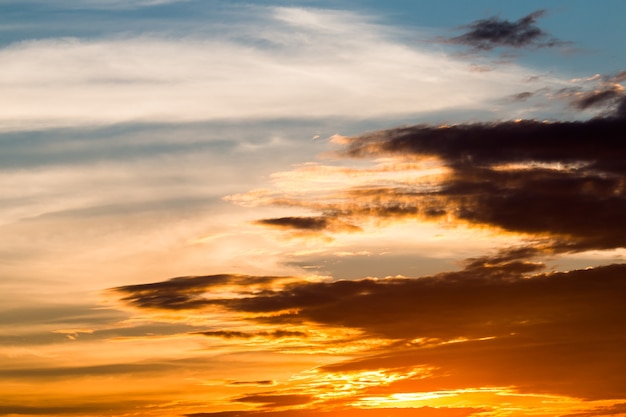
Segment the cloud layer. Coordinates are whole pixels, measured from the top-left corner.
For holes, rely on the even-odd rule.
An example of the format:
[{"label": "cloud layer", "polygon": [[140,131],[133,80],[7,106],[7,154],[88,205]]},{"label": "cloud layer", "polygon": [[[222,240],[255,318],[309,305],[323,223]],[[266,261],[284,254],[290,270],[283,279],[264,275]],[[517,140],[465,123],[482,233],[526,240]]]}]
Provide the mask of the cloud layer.
[{"label": "cloud layer", "polygon": [[[256,16],[256,20],[235,21],[228,27],[216,26],[213,32],[166,36],[120,34],[89,39],[71,38],[51,38],[13,43],[0,50],[0,85],[2,89],[0,129],[7,130],[142,121],[203,121],[207,120],[294,117],[372,117],[421,113],[460,109],[487,109],[493,100],[515,92],[518,82],[533,75],[533,71],[513,65],[497,73],[487,74],[470,70],[467,62],[424,48],[417,48],[402,43],[394,32],[364,16],[342,11],[313,9],[257,7],[250,11],[234,10],[232,15]],[[54,71],[40,71],[51,67]]]},{"label": "cloud layer", "polygon": [[[510,260],[500,257],[469,261],[464,270],[415,279],[397,279],[318,282],[294,281],[279,289],[250,291],[259,282],[268,282],[266,277],[238,277],[237,297],[188,297],[208,290],[203,283],[210,277],[181,278],[158,283],[115,288],[124,299],[142,308],[187,310],[218,306],[264,325],[294,326],[312,323],[330,328],[353,328],[362,331],[366,337],[380,338],[396,341],[380,354],[325,366],[322,370],[348,372],[384,369],[412,369],[423,366],[433,370],[429,377],[404,380],[398,385],[420,392],[490,386],[514,386],[520,392],[570,396],[597,400],[626,397],[626,381],[623,377],[621,345],[626,342],[620,329],[626,317],[623,312],[626,290],[625,265],[612,265],[593,269],[554,273],[536,273],[542,268],[541,264]],[[199,332],[208,336],[249,338],[247,333]],[[269,337],[303,337],[295,332],[284,334],[270,331]],[[386,392],[371,387],[371,394]]]}]

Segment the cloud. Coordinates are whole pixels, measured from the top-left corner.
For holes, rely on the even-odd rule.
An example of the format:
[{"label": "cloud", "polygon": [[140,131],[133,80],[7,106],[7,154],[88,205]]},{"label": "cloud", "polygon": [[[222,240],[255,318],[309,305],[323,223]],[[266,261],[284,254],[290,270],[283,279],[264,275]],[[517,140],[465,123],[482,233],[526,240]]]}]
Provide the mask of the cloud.
[{"label": "cloud", "polygon": [[404,183],[349,192],[355,201],[382,207],[395,201],[403,201],[422,213],[432,213],[432,217],[445,215],[476,225],[489,225],[510,231],[550,237],[563,242],[562,249],[617,248],[626,245],[622,232],[626,227],[620,214],[626,207],[624,184],[626,149],[622,144],[621,133],[626,126],[626,120],[616,111],[609,117],[571,122],[548,122],[529,120],[510,122],[463,124],[448,126],[421,125],[376,132],[345,140],[344,155],[357,158],[394,157],[398,159],[436,157],[452,171],[439,182],[439,188],[418,192]]},{"label": "cloud", "polygon": [[379,408],[373,409],[345,408],[332,411],[310,410],[303,410],[267,411],[233,411],[209,413],[201,413],[187,414],[186,417],[296,417],[314,417],[318,416],[327,417],[468,417],[483,410],[477,408],[427,407],[403,408]]},{"label": "cloud", "polygon": [[288,338],[303,338],[307,337],[307,333],[299,331],[277,330],[273,331],[253,332],[247,332],[224,330],[218,331],[208,331],[194,332],[189,334],[194,334],[212,337],[224,338],[228,339],[237,338],[248,339],[256,337],[264,337],[273,339]]},{"label": "cloud", "polygon": [[166,371],[174,371],[180,367],[173,361],[169,363],[127,363],[85,366],[46,367],[32,368],[8,368],[0,370],[0,374],[4,379],[19,380],[25,381],[31,379],[41,380],[48,379],[60,379],[64,380],[75,377],[99,376],[128,374],[149,373],[157,374]]},{"label": "cloud", "polygon": [[334,231],[360,231],[361,229],[351,224],[339,221],[335,218],[330,216],[319,216],[313,217],[287,217],[264,219],[256,221],[257,224],[261,225],[286,229],[292,229],[306,231],[317,232],[325,230]]},{"label": "cloud", "polygon": [[292,394],[259,393],[261,394],[249,394],[235,399],[234,401],[239,402],[253,403],[260,404],[264,407],[281,407],[308,404],[315,399],[308,395]]},{"label": "cloud", "polygon": [[611,406],[601,407],[578,413],[567,414],[562,417],[586,417],[605,416],[609,416],[620,415],[626,412],[626,403],[619,404],[615,404]]},{"label": "cloud", "polygon": [[[346,281],[320,282],[294,281],[280,288],[235,296],[223,296],[212,301],[227,309],[265,326],[311,324],[330,329],[357,329],[366,337],[394,341],[372,356],[323,366],[325,372],[352,372],[362,370],[431,368],[437,371],[427,378],[409,379],[407,383],[417,392],[457,388],[488,386],[510,386],[521,392],[554,394],[591,399],[621,398],[626,395],[626,381],[622,376],[626,370],[621,368],[622,345],[625,341],[621,327],[626,318],[622,307],[626,301],[625,265],[620,264],[566,272],[539,273],[543,265],[523,260],[534,255],[533,249],[519,248],[490,257],[469,259],[463,270],[416,278],[365,279]],[[148,303],[141,301],[142,294],[138,292],[132,297],[135,305],[151,305],[153,297],[148,293]],[[248,337],[236,331],[218,336]],[[192,308],[204,304],[199,301],[186,306]]]},{"label": "cloud", "polygon": [[257,381],[233,381],[229,383],[229,385],[238,386],[246,385],[261,386],[275,385],[277,381],[271,380],[261,380]]},{"label": "cloud", "polygon": [[137,407],[145,406],[146,402],[134,400],[125,400],[122,405],[118,400],[109,402],[103,402],[85,401],[84,403],[72,402],[65,405],[35,406],[8,403],[0,404],[0,416],[6,416],[25,415],[29,416],[48,415],[76,415],[80,416],[91,415],[105,415],[114,410],[122,414],[129,406],[133,405]]},{"label": "cloud", "polygon": [[536,25],[536,20],[545,14],[545,10],[538,10],[513,22],[495,17],[487,19],[478,20],[466,26],[468,30],[466,33],[446,40],[448,43],[459,44],[469,46],[476,50],[488,51],[500,47],[522,48],[529,47],[551,47],[562,44],[562,42],[550,36]]},{"label": "cloud", "polygon": [[[186,33],[167,37],[143,34],[82,38],[50,38],[17,42],[0,49],[1,130],[29,130],[60,126],[79,126],[129,122],[188,122],[242,119],[270,119],[296,117],[348,117],[369,118],[463,109],[488,109],[492,100],[514,92],[519,81],[533,75],[532,70],[516,66],[488,74],[468,71],[466,62],[420,47],[403,43],[389,27],[375,23],[369,17],[344,11],[316,9],[241,6],[229,14],[229,25],[220,25],[220,32]],[[55,71],[40,70],[55,67]]]},{"label": "cloud", "polygon": [[206,297],[207,291],[227,288],[230,286],[235,287],[244,292],[249,292],[257,288],[265,288],[288,278],[282,277],[269,277],[221,274],[219,275],[181,277],[173,278],[166,281],[154,283],[130,285],[113,288],[113,292],[122,295],[122,300],[131,305],[142,308],[150,308],[170,310],[196,309],[220,303],[219,299]]},{"label": "cloud", "polygon": [[[388,158],[399,163],[397,172],[388,172],[382,165],[376,174],[366,170],[360,174],[363,180],[348,182],[349,185],[317,191],[313,176],[310,193],[293,193],[287,190],[231,196],[229,200],[246,204],[272,205],[313,210],[320,213],[321,217],[309,217],[299,223],[292,217],[259,221],[260,225],[307,226],[314,231],[333,232],[326,224],[347,224],[362,228],[371,220],[385,222],[404,220],[426,221],[489,227],[552,241],[554,250],[567,252],[594,249],[611,249],[626,246],[623,232],[626,228],[622,214],[626,208],[626,192],[624,186],[626,148],[622,146],[621,133],[626,126],[626,118],[615,116],[570,122],[528,120],[443,126],[420,125],[376,132],[343,139],[341,156],[355,158]],[[421,159],[437,160],[439,165],[435,174],[427,176],[420,174],[420,167],[400,164]]]}]

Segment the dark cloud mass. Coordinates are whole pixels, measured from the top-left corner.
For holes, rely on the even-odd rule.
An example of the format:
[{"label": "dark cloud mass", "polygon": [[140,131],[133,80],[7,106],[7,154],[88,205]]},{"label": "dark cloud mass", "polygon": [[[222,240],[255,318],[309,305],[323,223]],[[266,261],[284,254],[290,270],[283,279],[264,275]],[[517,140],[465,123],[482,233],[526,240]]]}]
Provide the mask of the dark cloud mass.
[{"label": "dark cloud mass", "polygon": [[[380,280],[367,279],[351,281],[317,282],[297,281],[276,290],[267,290],[241,297],[215,299],[215,303],[231,311],[240,313],[262,325],[277,325],[314,323],[332,328],[352,328],[361,330],[365,335],[397,341],[397,345],[376,356],[325,366],[326,371],[348,371],[375,369],[409,369],[424,366],[438,368],[431,378],[412,381],[412,390],[422,391],[481,386],[516,386],[519,391],[539,392],[593,399],[622,398],[626,396],[626,365],[621,347],[626,341],[622,326],[626,321],[626,265],[613,265],[569,272],[537,273],[543,265],[515,259],[532,256],[532,250],[521,248],[490,257],[467,260],[465,269],[416,279],[400,278]],[[468,340],[463,343],[441,344],[451,340]],[[256,402],[273,402],[274,398],[267,398]],[[132,299],[142,298],[138,292]]]},{"label": "dark cloud mass", "polygon": [[514,22],[494,17],[488,19],[478,20],[466,26],[468,31],[461,35],[447,40],[448,43],[459,44],[469,46],[477,50],[491,50],[498,47],[510,47],[514,48],[533,47],[551,47],[561,44],[562,42],[550,36],[536,25],[536,20],[545,14],[545,10],[538,10]]},{"label": "dark cloud mass", "polygon": [[450,176],[442,181],[439,189],[409,196],[403,189],[390,189],[368,190],[370,195],[378,191],[380,201],[407,198],[423,213],[448,214],[471,224],[488,225],[511,231],[527,233],[554,239],[554,248],[560,251],[619,248],[626,246],[626,221],[623,215],[626,210],[626,141],[623,134],[626,128],[626,119],[620,116],[619,106],[610,117],[570,122],[544,122],[529,120],[512,122],[464,124],[444,127],[424,125],[383,131],[352,138],[345,151],[346,156],[358,157],[394,156],[404,158],[437,157],[452,170]]}]

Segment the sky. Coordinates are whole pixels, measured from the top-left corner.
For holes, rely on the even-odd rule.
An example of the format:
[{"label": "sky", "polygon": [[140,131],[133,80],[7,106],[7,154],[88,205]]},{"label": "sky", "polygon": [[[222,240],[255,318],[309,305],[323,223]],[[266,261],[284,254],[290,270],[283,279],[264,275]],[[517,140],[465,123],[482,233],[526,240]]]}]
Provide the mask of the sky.
[{"label": "sky", "polygon": [[626,3],[621,0],[432,1],[314,0],[223,1],[203,0],[0,0],[0,416],[257,417],[544,417],[626,417],[626,219],[626,55],[624,51]]}]

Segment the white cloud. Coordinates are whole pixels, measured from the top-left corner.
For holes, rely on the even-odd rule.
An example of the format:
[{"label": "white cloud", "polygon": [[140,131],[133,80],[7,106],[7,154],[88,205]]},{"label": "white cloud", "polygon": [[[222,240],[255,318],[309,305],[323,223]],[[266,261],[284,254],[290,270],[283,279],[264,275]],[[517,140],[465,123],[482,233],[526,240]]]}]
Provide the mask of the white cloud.
[{"label": "white cloud", "polygon": [[292,8],[255,8],[254,13],[261,14],[256,23],[244,29],[236,21],[226,33],[188,37],[138,36],[126,38],[36,40],[14,44],[0,50],[0,130],[17,130],[41,127],[115,123],[130,121],[199,121],[225,119],[344,116],[349,117],[374,117],[468,108],[475,109],[488,108],[492,100],[518,92],[520,82],[534,73],[530,70],[510,64],[501,71],[487,73],[471,71],[468,62],[415,45],[407,45],[394,40],[391,29],[372,23],[362,16],[346,12]]}]

